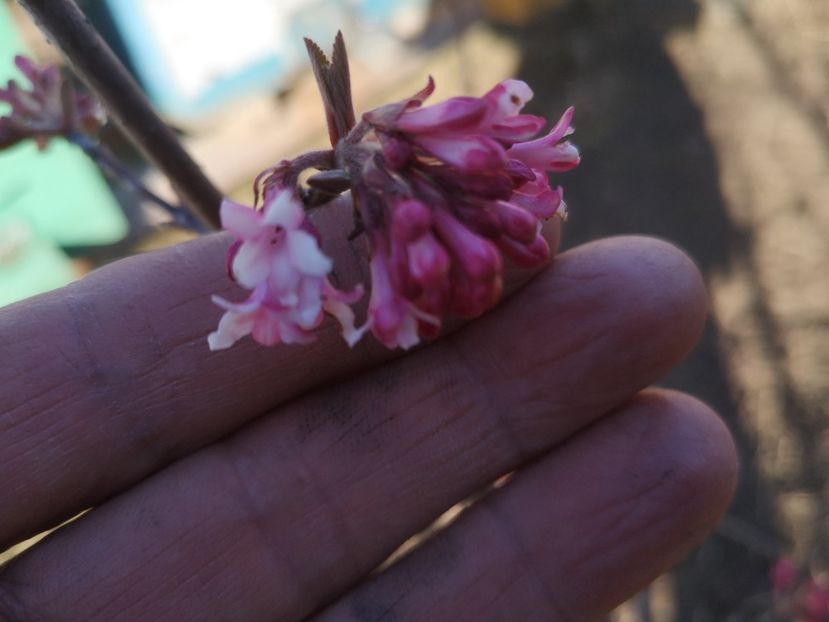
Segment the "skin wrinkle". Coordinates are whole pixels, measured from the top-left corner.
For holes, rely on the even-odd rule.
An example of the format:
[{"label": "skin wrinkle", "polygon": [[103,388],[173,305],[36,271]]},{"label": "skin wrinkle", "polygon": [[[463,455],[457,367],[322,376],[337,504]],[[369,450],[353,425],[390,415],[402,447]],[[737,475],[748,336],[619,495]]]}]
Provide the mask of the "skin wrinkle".
[{"label": "skin wrinkle", "polygon": [[[413,437],[413,441],[408,444],[407,447],[400,451],[399,456],[407,456],[419,449],[429,441],[437,437],[438,434],[444,433],[450,428],[457,424],[458,421],[465,418],[475,411],[475,405],[470,405],[456,409],[457,415],[440,423],[436,426],[432,426],[423,433]],[[468,451],[461,448],[455,450],[460,454],[468,453]]]},{"label": "skin wrinkle", "polygon": [[[604,525],[604,529],[596,528],[595,533],[601,538],[596,538],[597,541],[624,542],[641,530],[643,522],[638,523],[629,517],[633,514],[626,514],[619,510],[616,514],[616,521],[608,519]],[[667,508],[671,511],[661,513],[647,522],[647,529],[653,534],[665,533],[675,526],[675,514],[681,514],[686,507],[695,507],[692,502],[684,499],[678,499],[673,507]],[[701,536],[708,532],[710,528],[710,521],[701,519],[699,527],[684,530],[682,542],[677,542],[676,550],[681,551],[688,548],[697,542]],[[596,560],[583,555],[571,560],[568,567],[570,572],[577,574],[584,568],[596,565]],[[618,559],[629,559],[628,551],[621,552],[611,546],[608,550],[613,553],[611,559],[611,565],[618,564]],[[645,499],[648,491],[644,491],[633,499],[627,500],[627,505],[634,510],[642,511],[636,504],[636,500]],[[669,569],[672,563],[666,561],[660,570],[659,574]],[[658,482],[651,486],[651,491],[658,490],[662,482]],[[659,543],[653,542],[651,548],[657,547]],[[671,539],[676,543],[676,537]]]},{"label": "skin wrinkle", "polygon": [[[91,390],[85,392],[108,404],[104,410],[109,412],[111,421],[120,421],[123,435],[137,450],[134,454],[143,458],[142,463],[150,467],[171,454],[172,450],[165,442],[163,433],[143,416],[143,409],[135,408],[135,402],[125,402],[118,397],[129,394],[129,385],[154,373],[160,377],[166,377],[164,361],[176,351],[176,343],[168,348],[155,329],[152,320],[152,313],[142,304],[134,304],[135,295],[126,305],[130,315],[141,318],[134,330],[142,335],[142,347],[151,347],[140,358],[113,356],[112,349],[101,350],[98,330],[99,324],[94,305],[88,304],[86,296],[73,293],[74,288],[80,289],[79,283],[71,286],[62,298],[68,311],[76,340],[84,354],[85,365],[88,370],[85,380]],[[169,387],[165,394],[165,402],[175,394],[174,387]],[[89,330],[96,330],[94,337]]]},{"label": "skin wrinkle", "polygon": [[[67,384],[81,381],[82,385],[94,386],[91,380],[100,375],[100,370],[91,354],[88,341],[83,338],[83,333],[78,329],[81,323],[78,319],[79,312],[74,302],[74,296],[67,294],[61,301],[73,330],[69,331],[73,340],[78,346],[84,360],[80,365],[70,359],[56,341],[55,345],[74,373],[73,377],[68,377],[64,374],[55,374],[59,378],[64,378],[61,382],[45,390],[41,389],[34,399],[42,398],[58,390]],[[0,429],[4,433],[11,430],[20,423],[28,423],[44,415],[51,415],[52,411],[58,404],[65,403],[66,397],[62,396],[54,402],[43,407],[39,407],[29,416],[20,418],[15,421],[15,415],[18,411],[32,408],[32,400],[23,400],[9,408],[5,408],[0,415],[0,422],[11,419],[13,423]],[[23,373],[28,373],[52,364],[51,360],[43,364],[35,364]],[[15,341],[12,346],[20,347],[20,341]],[[33,340],[43,337],[37,335]]]},{"label": "skin wrinkle", "polygon": [[[269,505],[274,505],[272,498],[263,507],[257,508],[256,504],[244,504],[243,511],[257,511],[262,518],[255,518],[256,533],[267,551],[270,562],[274,570],[271,574],[293,582],[292,589],[286,589],[285,583],[280,583],[280,588],[288,593],[286,600],[301,600],[301,594],[312,592],[314,588],[312,581],[303,576],[302,564],[298,563],[286,552],[292,548],[286,545],[278,529],[269,534],[267,526],[279,512]],[[252,500],[257,496],[250,482],[260,482],[256,468],[244,469],[247,474],[242,473],[243,469],[239,460],[245,460],[254,465],[257,461],[255,457],[256,452],[246,448],[236,439],[230,439],[229,445],[224,452],[226,461],[232,465],[234,474],[244,486],[246,493]],[[291,459],[287,461],[292,475],[285,480],[289,483],[284,488],[301,483],[304,490],[311,490],[319,498],[314,483],[314,476],[308,468],[308,461],[300,458],[301,451],[294,451]],[[286,449],[285,444],[280,444],[280,452]],[[277,505],[281,496],[276,500]],[[283,553],[280,557],[278,551]]]},{"label": "skin wrinkle", "polygon": [[[156,606],[160,595],[149,591],[136,599],[132,598],[132,592],[121,592],[118,596],[123,598],[114,598],[93,612],[94,619],[111,619],[115,615],[119,615],[123,619],[124,614],[130,615],[129,611],[136,610],[136,616],[140,615],[142,608],[149,602]],[[208,571],[215,567],[215,572],[200,573],[197,579],[195,574],[179,577],[170,577],[169,583],[175,585],[179,590],[196,581],[203,592],[214,592],[207,589],[210,584],[216,581],[216,578],[221,576],[221,570],[226,567],[222,560],[225,556],[221,554],[211,555],[199,568]],[[174,610],[180,604],[174,599],[168,599],[168,604],[162,611]],[[108,610],[112,610],[112,615],[108,614]],[[151,566],[148,571],[153,573]],[[204,574],[211,578],[205,579]],[[137,617],[131,619],[141,619]],[[105,617],[101,618],[105,613]]]},{"label": "skin wrinkle", "polygon": [[561,605],[556,596],[543,579],[544,573],[538,567],[536,558],[521,538],[518,531],[505,514],[500,509],[499,504],[493,496],[487,496],[479,502],[483,514],[490,518],[492,524],[496,527],[496,531],[513,554],[530,571],[526,574],[533,578],[550,611],[557,615],[557,622],[571,622],[575,621]]},{"label": "skin wrinkle", "polygon": [[[408,412],[435,396],[441,394],[452,396],[447,390],[454,388],[454,383],[444,378],[441,384],[430,383],[426,395],[413,396],[410,403],[366,427],[365,423],[373,418],[371,414],[377,410],[372,406],[365,409],[367,415],[355,418],[353,413],[349,419],[351,425],[343,429],[331,445],[333,447],[346,440],[351,440],[356,454],[362,450],[376,451],[382,448],[384,439],[378,437],[377,432],[383,430],[391,423],[401,418]],[[372,382],[372,388],[377,387],[381,394],[375,399],[380,406],[398,391],[406,379],[400,370],[402,365],[395,361],[375,370],[373,374],[379,374],[378,382]],[[442,377],[431,370],[427,372],[430,379]],[[443,342],[428,346],[432,348],[442,348]],[[407,385],[407,390],[411,390],[411,385]],[[371,448],[366,444],[370,441]],[[350,389],[350,384],[345,386]]]},{"label": "skin wrinkle", "polygon": [[[142,566],[135,568],[125,575],[119,578],[119,584],[123,586],[112,597],[95,609],[90,619],[101,619],[108,620],[124,613],[124,599],[128,602],[130,607],[136,607],[143,602],[152,602],[154,606],[159,602],[163,602],[162,594],[149,590],[137,600],[132,599],[130,589],[134,590],[137,584],[146,583],[148,578],[151,585],[157,560],[167,554],[168,550],[177,547],[184,551],[194,547],[188,543],[192,540],[198,545],[204,545],[199,540],[199,534],[188,525],[188,529],[181,530],[172,542],[168,542],[153,553],[151,557],[144,560]],[[202,593],[206,592],[206,585],[222,575],[221,571],[227,567],[227,563],[222,561],[232,547],[218,542],[211,542],[212,547],[199,546],[199,550],[216,551],[206,559],[200,559],[202,571],[216,567],[217,571],[207,573],[210,578],[206,579],[203,572],[198,573],[187,570],[187,575],[182,577],[177,581],[173,576],[167,585],[174,585],[178,591],[190,584],[197,584]],[[214,462],[218,468],[217,475],[225,474],[229,476],[228,481],[236,481],[216,451],[212,451],[202,459]],[[232,486],[223,486],[223,490],[233,494]],[[174,608],[181,605],[176,598],[170,605]],[[166,584],[162,591],[169,592]],[[243,511],[241,518],[246,519]],[[108,614],[102,619],[101,614]],[[112,609],[111,615],[106,613]],[[239,508],[235,505],[230,507]]]},{"label": "skin wrinkle", "polygon": [[[505,598],[509,598],[509,593],[511,589],[520,584],[527,582],[527,573],[524,571],[520,571],[511,575],[508,581],[502,584],[498,590],[492,591],[491,596],[484,602],[478,604],[479,611],[488,611],[497,606],[500,601]],[[522,601],[522,605],[526,607],[527,603]],[[507,619],[506,622],[512,622],[512,619]],[[504,618],[499,619],[504,620]]]},{"label": "skin wrinkle", "polygon": [[[336,435],[327,448],[320,453],[325,456],[328,449],[337,448],[341,443],[348,441],[355,451],[367,449],[366,439],[372,439],[371,430],[364,430],[365,423],[376,410],[373,406],[358,409],[354,404],[352,383],[345,380],[335,388],[335,395],[317,398],[311,397],[312,403],[310,409],[318,414],[319,423],[311,429],[307,435],[303,435],[302,442],[306,442],[316,432],[327,429],[332,431],[336,430]],[[385,378],[386,389],[382,389],[388,398],[391,393],[391,389],[397,382],[388,379],[395,374],[396,368],[393,363],[384,369],[378,368],[375,373],[379,373],[381,378],[377,386],[383,387]],[[373,452],[383,445],[375,436],[371,445]],[[383,420],[385,424],[395,419],[397,415],[391,414]],[[296,402],[304,410],[309,409],[302,399]],[[313,403],[316,401],[322,402],[320,407]],[[381,403],[387,400],[377,398]]]},{"label": "skin wrinkle", "polygon": [[[251,488],[251,484],[247,474],[243,474],[240,461],[248,459],[244,456],[244,451],[238,443],[232,443],[218,447],[217,455],[223,461],[237,485],[230,487],[243,513],[244,522],[248,525],[252,526],[257,536],[262,542],[267,553],[272,568],[279,569],[285,565],[285,557],[280,558],[277,551],[282,548],[275,541],[273,529],[268,529],[267,520],[268,511],[256,502],[257,496]],[[295,458],[290,464],[305,465]],[[299,573],[287,573],[293,577],[298,578]],[[293,570],[295,566],[287,559],[287,563]],[[310,477],[306,476],[304,481],[310,481]]]},{"label": "skin wrinkle", "polygon": [[328,390],[334,394],[323,397],[316,397],[312,395],[304,396],[284,406],[288,408],[301,401],[303,402],[303,413],[293,435],[298,445],[304,445],[312,437],[328,424],[343,427],[350,424],[357,413],[351,391],[348,390],[348,381],[342,380]]},{"label": "skin wrinkle", "polygon": [[[56,299],[62,303],[74,341],[81,356],[81,364],[79,377],[94,388],[101,387],[105,390],[109,388],[103,381],[106,377],[92,346],[92,342],[87,335],[87,328],[90,323],[88,320],[84,321],[81,316],[83,312],[90,316],[83,303],[83,296],[75,293],[75,289],[82,289],[76,284],[71,284],[66,289],[63,296]],[[93,317],[93,324],[98,326]],[[75,366],[76,372],[80,369]]]},{"label": "skin wrinkle", "polygon": [[[503,399],[493,389],[491,383],[483,382],[478,384],[484,395],[485,411],[501,433],[501,437],[505,440],[512,453],[512,457],[517,458],[517,462],[521,463],[528,459],[528,451],[518,439],[512,425],[504,416]],[[466,354],[463,347],[454,336],[446,342],[452,347],[451,351],[471,380],[479,380],[484,375],[479,364]],[[489,357],[491,363],[494,357]]]},{"label": "skin wrinkle", "polygon": [[[594,408],[598,405],[606,403],[607,398],[591,392],[587,392],[580,395],[578,401],[574,400],[572,395],[568,398],[566,392],[554,395],[544,387],[538,387],[536,391],[537,395],[533,396],[532,400],[528,397],[523,398],[526,402],[541,405],[537,412],[564,412],[568,410],[582,410]],[[578,339],[571,345],[559,351],[557,344],[555,351],[542,358],[537,367],[550,367],[558,365],[567,360],[583,360],[587,366],[595,363],[594,357],[578,356],[592,346],[602,341],[609,335],[615,335],[615,330],[611,328],[602,328],[591,332]],[[585,377],[590,375],[590,370],[582,370],[578,377]],[[525,376],[524,385],[531,386],[530,378]],[[572,366],[569,371],[575,371]]]},{"label": "skin wrinkle", "polygon": [[[124,606],[123,600],[130,602],[130,595],[134,590],[135,585],[141,583],[140,574],[144,571],[146,567],[152,567],[152,562],[166,553],[165,548],[158,549],[150,558],[145,560],[144,565],[130,570],[126,575],[121,577],[121,582],[117,585],[113,585],[107,593],[107,597],[91,612],[91,617],[100,619],[98,615],[110,609],[114,608],[118,611],[122,611]],[[145,600],[152,595],[146,594],[139,598],[138,602]],[[186,539],[186,534],[177,538],[177,541]],[[138,575],[138,579],[132,579]]]},{"label": "skin wrinkle", "polygon": [[[350,573],[355,582],[371,570],[362,570],[370,566],[360,550],[360,538],[352,535],[360,530],[350,524],[348,512],[342,512],[343,508],[333,501],[333,497],[323,481],[299,452],[300,459],[311,474],[311,487],[320,503],[316,507],[321,506],[324,510],[331,526],[338,535],[336,539],[337,544],[341,550],[338,556],[343,561],[350,561],[356,572]],[[305,603],[301,610],[293,612],[293,617],[298,618],[310,615],[320,604],[324,604],[323,600],[319,603]],[[329,600],[336,598],[336,594],[328,595]],[[393,545],[388,552],[389,555],[393,550]],[[347,584],[341,589],[348,589]]]},{"label": "skin wrinkle", "polygon": [[[464,407],[460,406],[460,395],[454,389],[463,382],[453,379],[448,375],[438,374],[428,371],[429,377],[433,379],[437,378],[440,382],[431,382],[426,387],[425,394],[415,396],[392,417],[384,419],[382,423],[384,425],[396,419],[403,419],[409,412],[422,408],[424,404],[438,398],[445,398],[444,402],[439,399],[437,405],[444,412],[458,413],[458,415],[440,423],[437,427],[431,426],[424,433],[413,436],[407,432],[407,438],[415,439],[401,451],[399,455],[407,455],[440,432],[450,427],[470,412],[475,406]],[[452,374],[456,374],[458,369],[446,364],[447,371]],[[431,346],[436,348],[445,349],[442,343]],[[372,429],[379,427],[374,425]]]}]

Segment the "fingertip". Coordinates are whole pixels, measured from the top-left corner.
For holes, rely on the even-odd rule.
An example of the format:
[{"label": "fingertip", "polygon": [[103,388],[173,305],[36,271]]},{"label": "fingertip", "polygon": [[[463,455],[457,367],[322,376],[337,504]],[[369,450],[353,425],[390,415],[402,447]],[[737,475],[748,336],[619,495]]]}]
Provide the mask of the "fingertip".
[{"label": "fingertip", "polygon": [[647,441],[655,470],[670,474],[661,493],[667,500],[666,507],[673,509],[684,507],[689,530],[695,533],[706,532],[713,527],[728,507],[735,490],[739,472],[737,452],[731,433],[719,415],[699,399],[677,391],[664,389],[650,389],[639,394],[632,405],[644,415],[652,429],[652,437]]},{"label": "fingertip", "polygon": [[[565,305],[568,299],[577,297],[591,302],[589,309],[582,303],[583,311],[592,315],[602,312],[613,317],[613,324],[627,335],[627,341],[634,343],[650,343],[660,351],[651,358],[657,365],[668,361],[671,366],[688,354],[700,338],[706,319],[708,306],[706,289],[699,271],[691,258],[678,248],[660,239],[640,236],[624,236],[604,239],[586,244],[561,255],[553,269],[551,280],[556,283],[557,291],[551,293]],[[634,348],[640,362],[648,358],[641,348]]]}]

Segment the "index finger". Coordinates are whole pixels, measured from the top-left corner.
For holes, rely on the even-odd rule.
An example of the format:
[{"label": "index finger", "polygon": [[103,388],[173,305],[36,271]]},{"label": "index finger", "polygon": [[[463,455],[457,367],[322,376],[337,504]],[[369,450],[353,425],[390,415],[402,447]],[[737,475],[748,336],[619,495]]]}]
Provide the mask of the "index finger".
[{"label": "index finger", "polygon": [[[266,348],[247,342],[220,353],[209,353],[205,337],[215,326],[221,312],[210,304],[209,295],[233,289],[225,277],[225,253],[229,240],[224,236],[211,236],[180,246],[118,262],[96,272],[67,288],[0,310],[0,451],[4,486],[0,492],[0,549],[60,522],[136,482],[174,460],[225,435],[269,409],[335,377],[356,373],[395,355],[371,342],[349,351],[332,324],[322,326],[316,342],[307,346]],[[339,266],[345,265],[347,284],[360,264],[345,244],[333,251]],[[340,216],[333,213],[320,227],[348,231]],[[554,247],[558,230],[556,225],[550,231]]]}]

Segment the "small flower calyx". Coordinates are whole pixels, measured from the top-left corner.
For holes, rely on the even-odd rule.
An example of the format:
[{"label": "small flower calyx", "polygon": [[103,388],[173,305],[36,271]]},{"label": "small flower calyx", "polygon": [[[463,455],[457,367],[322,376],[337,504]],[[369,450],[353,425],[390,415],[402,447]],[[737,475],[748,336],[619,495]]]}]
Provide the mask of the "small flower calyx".
[{"label": "small flower calyx", "polygon": [[[323,102],[333,150],[304,154],[265,170],[255,182],[255,205],[249,208],[226,200],[222,207],[222,224],[237,237],[229,252],[229,272],[236,282],[251,292],[242,304],[214,299],[226,312],[209,341],[212,350],[227,347],[246,334],[264,345],[309,342],[326,313],[338,320],[348,345],[354,345],[367,331],[387,347],[407,349],[439,333],[448,314],[471,319],[493,307],[502,295],[504,262],[530,268],[539,266],[549,259],[550,249],[541,231],[543,219],[567,215],[562,187],[549,185],[548,173],[562,173],[579,165],[579,151],[570,141],[574,108],[568,108],[548,133],[538,137],[547,120],[521,111],[534,94],[523,80],[505,80],[480,97],[459,96],[431,105],[424,104],[435,89],[431,76],[425,87],[410,97],[365,112],[358,122],[355,118],[344,41],[338,33],[330,61],[311,40],[305,40]],[[370,282],[346,292],[335,288],[329,279],[334,262],[321,251],[319,234],[307,216],[311,208],[352,206],[355,226],[349,237],[360,236],[368,248]],[[366,319],[358,329],[352,307],[366,289],[370,289]],[[314,172],[302,184],[299,177],[311,168]]]}]

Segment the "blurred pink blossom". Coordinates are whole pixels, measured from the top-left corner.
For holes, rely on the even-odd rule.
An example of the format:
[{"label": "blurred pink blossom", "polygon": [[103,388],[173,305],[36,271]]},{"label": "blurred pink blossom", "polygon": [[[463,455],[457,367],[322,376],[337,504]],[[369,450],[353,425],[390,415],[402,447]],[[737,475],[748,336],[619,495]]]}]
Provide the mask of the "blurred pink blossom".
[{"label": "blurred pink blossom", "polygon": [[4,88],[0,88],[0,101],[9,105],[10,111],[0,118],[0,148],[8,147],[28,138],[34,139],[42,150],[54,136],[66,136],[74,132],[91,135],[98,131],[106,120],[103,110],[97,101],[85,94],[76,92],[69,82],[65,80],[56,66],[39,67],[31,60],[23,56],[17,56],[14,63],[30,83],[29,88],[22,87],[14,80],[10,80]]}]

